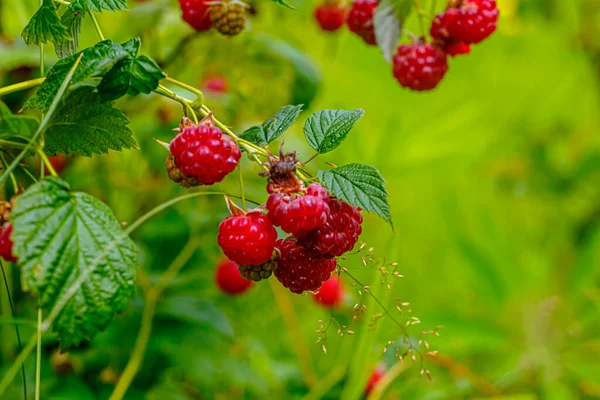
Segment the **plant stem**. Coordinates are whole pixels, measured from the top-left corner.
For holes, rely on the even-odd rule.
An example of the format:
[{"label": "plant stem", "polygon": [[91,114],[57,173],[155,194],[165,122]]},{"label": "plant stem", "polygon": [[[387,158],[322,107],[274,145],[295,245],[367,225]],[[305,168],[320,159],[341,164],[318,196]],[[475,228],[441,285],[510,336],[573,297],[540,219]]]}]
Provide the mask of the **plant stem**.
[{"label": "plant stem", "polygon": [[38,306],[38,312],[37,335],[37,343],[36,370],[35,393],[35,400],[40,400],[40,394],[41,372],[41,358],[42,350],[41,346],[42,332],[41,328],[42,326],[42,308]]},{"label": "plant stem", "polygon": [[244,211],[247,211],[247,208],[245,194],[244,186],[243,177],[242,171],[240,166],[238,164],[239,181],[241,194],[242,200],[242,207]]},{"label": "plant stem", "polygon": [[41,159],[43,164],[50,173],[52,176],[57,177],[58,175],[52,164],[43,150],[39,149],[37,152]]},{"label": "plant stem", "polygon": [[309,159],[304,162],[302,162],[302,165],[306,165],[316,158],[316,157],[320,155],[321,154],[317,152],[313,154]]},{"label": "plant stem", "polygon": [[93,23],[96,31],[101,41],[103,41],[106,39],[105,38],[102,31],[100,26],[95,16],[92,11],[90,11],[88,12]]},{"label": "plant stem", "polygon": [[366,400],[379,400],[381,397],[398,376],[399,376],[411,366],[412,366],[412,361],[403,360],[397,362],[394,366],[387,371],[368,396]]},{"label": "plant stem", "polygon": [[420,0],[414,0],[414,6],[417,12],[418,18],[419,18],[419,22],[420,32],[422,37],[425,37],[426,33],[425,33],[424,12],[420,4]]},{"label": "plant stem", "polygon": [[26,144],[22,143],[5,140],[0,139],[0,145],[6,146],[8,147],[19,148],[21,149],[26,147]]},{"label": "plant stem", "polygon": [[[10,176],[14,191],[16,194],[18,191],[18,186],[14,173],[13,174],[11,171]],[[0,158],[2,162],[4,168],[5,170],[8,166],[8,164],[4,155],[1,151],[0,154]]]},{"label": "plant stem", "polygon": [[165,80],[190,92],[196,95],[199,99],[203,99],[203,95],[202,91],[187,84],[170,77],[166,77]]},{"label": "plant stem", "polygon": [[22,90],[26,90],[40,85],[46,80],[45,76],[40,78],[34,79],[18,83],[0,88],[0,96],[17,92]]},{"label": "plant stem", "polygon": [[54,0],[54,2],[64,5],[68,5],[67,6],[71,4],[72,3],[67,2],[69,1],[61,0]]}]

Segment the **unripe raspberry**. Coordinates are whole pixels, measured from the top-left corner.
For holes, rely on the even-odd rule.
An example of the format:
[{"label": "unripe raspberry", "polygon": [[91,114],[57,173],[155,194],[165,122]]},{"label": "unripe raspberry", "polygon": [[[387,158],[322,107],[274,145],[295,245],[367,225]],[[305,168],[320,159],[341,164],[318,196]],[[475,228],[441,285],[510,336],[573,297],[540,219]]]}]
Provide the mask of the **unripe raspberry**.
[{"label": "unripe raspberry", "polygon": [[209,13],[211,6],[206,3],[210,3],[210,0],[179,0],[182,12],[182,19],[198,32],[211,30],[212,22]]},{"label": "unripe raspberry", "polygon": [[397,52],[393,59],[394,69],[393,68],[394,75],[401,85],[416,91],[421,91],[432,90],[437,86],[444,76],[448,69],[447,58],[445,53],[437,46],[427,43],[415,43],[413,44],[404,44],[398,47]]},{"label": "unripe raspberry", "polygon": [[239,270],[242,276],[247,279],[254,281],[260,281],[266,279],[270,277],[277,267],[277,261],[272,259],[262,264],[258,265],[240,265]]},{"label": "unripe raspberry", "polygon": [[4,258],[5,260],[13,263],[17,263],[17,259],[13,253],[13,243],[10,237],[13,227],[9,222],[5,222],[0,228],[0,257]]},{"label": "unripe raspberry", "polygon": [[344,295],[344,288],[341,280],[339,276],[334,276],[325,282],[324,282],[318,291],[314,296],[315,301],[327,308],[336,308],[342,303]]},{"label": "unripe raspberry", "polygon": [[376,41],[373,18],[378,2],[377,0],[355,0],[352,4],[348,13],[347,20],[347,24],[350,30],[362,38],[367,45],[377,45]]},{"label": "unripe raspberry", "polygon": [[232,36],[239,34],[245,27],[246,21],[246,5],[235,0],[230,2],[223,2],[212,7],[210,11],[210,15],[214,28],[223,35]]},{"label": "unripe raspberry", "polygon": [[335,258],[326,258],[311,249],[301,246],[293,239],[278,240],[276,245],[279,251],[277,259],[278,266],[274,273],[278,280],[293,293],[300,294],[305,291],[314,291],[320,288],[323,282],[329,279],[336,266],[336,262]]},{"label": "unripe raspberry", "polygon": [[238,266],[235,262],[228,260],[223,260],[217,267],[215,273],[215,278],[217,285],[222,292],[229,295],[238,295],[247,291],[252,284],[252,281],[244,278],[240,273]]},{"label": "unripe raspberry", "polygon": [[325,2],[317,6],[314,14],[317,21],[322,30],[329,32],[333,32],[339,30],[343,26],[346,19],[346,10],[343,4],[340,3],[335,0],[326,0]]},{"label": "unripe raspberry", "polygon": [[437,40],[441,40],[447,43],[454,43],[475,44],[480,42],[490,36],[496,29],[499,12],[495,0],[461,0],[449,3],[449,6],[444,13],[437,15],[432,22],[431,33],[432,37]]},{"label": "unripe raspberry", "polygon": [[231,260],[240,265],[259,265],[264,263],[271,259],[274,249],[277,236],[277,232],[267,217],[257,210],[253,210],[243,215],[235,215],[227,218],[219,225],[217,241],[226,256]]}]

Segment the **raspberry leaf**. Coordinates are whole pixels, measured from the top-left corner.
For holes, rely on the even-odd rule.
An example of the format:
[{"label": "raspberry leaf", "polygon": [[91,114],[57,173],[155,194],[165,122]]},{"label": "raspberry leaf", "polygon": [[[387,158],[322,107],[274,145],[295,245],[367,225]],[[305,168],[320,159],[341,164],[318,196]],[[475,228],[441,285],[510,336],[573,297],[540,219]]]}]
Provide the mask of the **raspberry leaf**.
[{"label": "raspberry leaf", "polygon": [[46,134],[45,152],[51,155],[58,153],[88,156],[95,154],[107,153],[109,149],[120,151],[124,148],[137,148],[137,144],[129,127],[127,117],[119,110],[113,107],[113,102],[102,102],[98,94],[93,92],[92,88],[82,88],[72,93],[59,107],[50,122]]},{"label": "raspberry leaf", "polygon": [[12,114],[9,108],[2,102],[0,102],[0,138],[5,139],[19,139],[28,140],[34,135],[39,126],[38,120],[32,117]]},{"label": "raspberry leaf", "polygon": [[410,12],[413,4],[412,0],[382,0],[378,5],[375,12],[373,21],[377,43],[381,50],[386,61],[391,62],[402,32],[402,28],[404,21]]},{"label": "raspberry leaf", "polygon": [[50,42],[61,42],[69,38],[69,34],[66,27],[62,24],[57,13],[57,10],[53,0],[44,0],[41,6],[33,16],[23,31],[21,35],[23,39],[28,45],[45,43]]},{"label": "raspberry leaf", "polygon": [[393,227],[387,191],[385,187],[385,182],[379,171],[374,167],[367,165],[354,163],[330,170],[321,170],[317,172],[317,176],[324,186],[333,194],[337,197],[355,206],[374,213],[381,217]]},{"label": "raspberry leaf", "polygon": [[350,110],[325,110],[319,111],[310,116],[305,122],[304,131],[306,138],[310,146],[319,153],[323,154],[333,150],[339,146],[344,140],[354,125],[364,114],[364,110],[360,109]]},{"label": "raspberry leaf", "polygon": [[63,349],[71,347],[91,338],[106,327],[115,313],[123,309],[134,294],[137,262],[135,245],[128,236],[124,235],[120,225],[110,209],[104,204],[89,194],[71,191],[68,184],[58,178],[50,177],[32,186],[18,198],[12,213],[14,252],[19,257],[23,288],[37,296],[40,306],[47,310],[56,305],[76,280],[83,276],[87,276],[74,295],[69,299],[53,324]]},{"label": "raspberry leaf", "polygon": [[127,0],[77,0],[76,3],[79,3],[81,7],[85,10],[100,12],[104,10],[112,11],[123,10],[127,10]]},{"label": "raspberry leaf", "polygon": [[70,37],[55,43],[55,50],[58,57],[62,59],[71,56],[77,52],[79,41],[79,37],[81,29],[81,25],[85,15],[82,6],[77,2],[73,2],[68,8],[61,17],[61,24],[67,28],[70,35]]},{"label": "raspberry leaf", "polygon": [[279,137],[293,124],[302,110],[303,104],[292,106],[286,106],[280,109],[274,116],[270,118],[261,125],[252,127],[245,131],[241,136],[244,139],[261,146],[266,145]]}]

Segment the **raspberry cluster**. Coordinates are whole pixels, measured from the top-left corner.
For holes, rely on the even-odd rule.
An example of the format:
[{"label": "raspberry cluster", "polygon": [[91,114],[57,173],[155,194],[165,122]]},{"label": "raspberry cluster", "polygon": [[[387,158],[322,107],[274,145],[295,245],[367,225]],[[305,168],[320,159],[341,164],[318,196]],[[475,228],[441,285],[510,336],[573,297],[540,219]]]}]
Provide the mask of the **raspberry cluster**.
[{"label": "raspberry cluster", "polygon": [[209,31],[213,26],[219,32],[224,35],[231,36],[239,34],[244,28],[246,24],[246,14],[248,6],[238,0],[216,2],[213,0],[179,0],[183,20],[191,26],[195,30],[199,32]]}]

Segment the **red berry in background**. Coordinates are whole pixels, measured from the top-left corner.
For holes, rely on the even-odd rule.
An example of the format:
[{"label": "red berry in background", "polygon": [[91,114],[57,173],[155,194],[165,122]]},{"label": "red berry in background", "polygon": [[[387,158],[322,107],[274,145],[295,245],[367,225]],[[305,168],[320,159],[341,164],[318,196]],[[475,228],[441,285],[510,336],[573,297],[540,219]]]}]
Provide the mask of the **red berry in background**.
[{"label": "red berry in background", "polygon": [[373,18],[378,2],[377,0],[355,0],[352,4],[348,13],[347,20],[347,24],[350,30],[362,38],[367,45],[376,45],[376,41]]},{"label": "red berry in background", "polygon": [[372,391],[385,375],[385,368],[380,363],[372,373],[365,389],[365,395],[367,395]]},{"label": "red berry in background", "polygon": [[311,248],[328,257],[340,256],[351,250],[357,242],[359,237],[362,232],[362,226],[363,218],[359,209],[350,205],[342,200],[333,199],[328,202],[330,212],[327,221],[323,227],[310,231],[306,235],[299,239],[302,245]]},{"label": "red berry in background", "polygon": [[328,308],[335,308],[339,306],[342,302],[344,295],[344,288],[340,276],[334,276],[325,282],[324,282],[318,292],[314,296],[315,301],[324,306]]},{"label": "red berry in background", "polygon": [[10,237],[13,228],[11,224],[6,221],[0,228],[0,257],[4,258],[7,261],[15,263],[17,262],[17,258],[13,255],[13,243]]},{"label": "red berry in background", "polygon": [[225,77],[218,75],[211,75],[213,76],[208,76],[204,79],[203,84],[204,91],[207,92],[217,94],[224,94],[228,92],[229,88],[228,82]]},{"label": "red berry in background", "polygon": [[[174,164],[185,178],[195,178],[200,184],[210,185],[221,181],[236,168],[241,157],[241,151],[231,137],[223,135],[221,130],[213,125],[211,117],[209,117],[196,126],[186,126],[183,122],[181,132],[170,142],[170,151],[174,158]],[[173,175],[170,170],[169,176]]]},{"label": "red berry in background", "polygon": [[[54,169],[58,174],[62,173],[66,168],[69,162],[69,157],[63,154],[56,154],[58,155],[48,157],[50,163]],[[44,167],[46,175],[50,173],[47,168],[46,166]]]},{"label": "red berry in background", "polygon": [[212,22],[209,13],[211,7],[210,0],[179,0],[182,12],[182,19],[198,32],[211,30]]},{"label": "red berry in background", "polygon": [[453,43],[476,44],[487,38],[496,30],[499,13],[495,0],[463,0],[451,4],[444,13],[437,15],[432,22],[431,30],[431,34],[434,39],[442,41],[446,43]]},{"label": "red berry in background", "polygon": [[447,57],[443,50],[433,44],[425,43],[416,43],[412,44],[404,44],[398,47],[397,52],[393,60],[393,69],[394,75],[401,85],[416,91],[421,91],[432,90],[437,86],[444,76],[448,69]]},{"label": "red berry in background", "polygon": [[317,184],[311,184],[304,195],[293,196],[276,193],[270,194],[266,205],[268,212],[268,216],[273,225],[279,226],[286,232],[298,237],[303,235],[312,230],[323,226],[327,220],[329,213],[329,207],[327,203],[329,199],[329,193],[321,186]]},{"label": "red berry in background", "polygon": [[241,294],[248,290],[252,284],[252,281],[244,278],[240,273],[238,266],[235,262],[228,260],[224,260],[217,266],[215,278],[217,285],[222,292],[231,295],[236,295]]},{"label": "red berry in background", "polygon": [[257,265],[262,264],[271,259],[277,238],[277,232],[267,217],[257,210],[241,215],[235,215],[227,218],[219,224],[217,241],[223,252],[229,259],[241,265]]},{"label": "red berry in background", "polygon": [[305,291],[314,291],[320,288],[323,282],[329,279],[336,266],[336,259],[331,257],[329,258],[323,256],[308,248],[299,245],[295,239],[278,239],[276,246],[279,251],[277,259],[278,266],[274,273],[278,280],[293,293],[300,294]]},{"label": "red berry in background", "polygon": [[344,25],[346,18],[346,10],[344,5],[334,0],[327,0],[323,3],[318,5],[315,10],[315,18],[323,31],[332,32],[339,30]]}]

